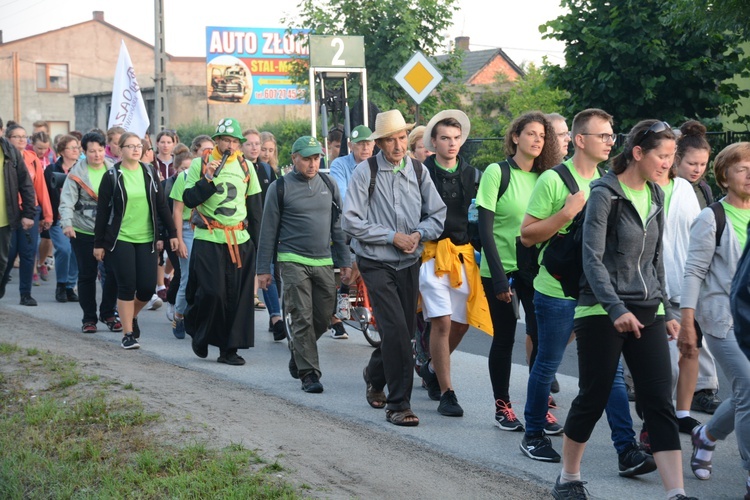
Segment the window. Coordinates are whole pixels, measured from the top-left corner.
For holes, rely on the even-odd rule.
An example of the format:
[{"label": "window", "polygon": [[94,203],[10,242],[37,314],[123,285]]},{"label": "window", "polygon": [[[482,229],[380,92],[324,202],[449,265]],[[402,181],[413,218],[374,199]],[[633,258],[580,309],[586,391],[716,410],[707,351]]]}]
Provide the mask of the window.
[{"label": "window", "polygon": [[68,91],[68,64],[61,64],[39,63],[36,65],[37,73],[36,78],[38,91],[55,92],[64,92]]}]

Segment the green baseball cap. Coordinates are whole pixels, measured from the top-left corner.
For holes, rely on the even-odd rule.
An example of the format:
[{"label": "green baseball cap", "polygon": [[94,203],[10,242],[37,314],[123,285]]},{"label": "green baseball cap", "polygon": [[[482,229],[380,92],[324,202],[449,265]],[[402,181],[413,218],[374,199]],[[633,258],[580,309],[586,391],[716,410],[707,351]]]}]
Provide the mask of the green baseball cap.
[{"label": "green baseball cap", "polygon": [[352,130],[351,135],[350,142],[355,143],[370,140],[369,138],[372,134],[371,129],[364,125],[359,125]]},{"label": "green baseball cap", "polygon": [[322,154],[322,148],[320,142],[315,138],[311,136],[302,136],[295,141],[292,147],[292,154],[297,153],[304,157],[308,157],[317,154]]},{"label": "green baseball cap", "polygon": [[226,118],[221,120],[217,126],[216,130],[212,137],[214,139],[221,136],[229,136],[238,139],[242,143],[246,142],[246,138],[242,134],[241,127],[238,121],[232,118]]}]

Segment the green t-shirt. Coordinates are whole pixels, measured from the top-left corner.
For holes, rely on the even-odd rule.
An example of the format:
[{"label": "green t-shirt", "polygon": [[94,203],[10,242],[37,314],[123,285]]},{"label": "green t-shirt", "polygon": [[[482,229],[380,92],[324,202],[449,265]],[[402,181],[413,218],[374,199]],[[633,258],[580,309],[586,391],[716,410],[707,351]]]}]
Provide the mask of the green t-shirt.
[{"label": "green t-shirt", "polygon": [[[480,182],[476,198],[477,206],[494,212],[493,234],[498,253],[506,273],[518,270],[516,251],[516,239],[520,234],[521,224],[526,211],[527,202],[540,174],[524,171],[511,163],[511,175],[507,190],[499,200],[498,195],[502,175],[499,163],[493,163],[486,168]],[[483,249],[480,267],[480,277],[491,277],[489,266]]]},{"label": "green t-shirt", "polygon": [[122,219],[118,240],[134,243],[147,243],[153,241],[154,235],[153,223],[149,211],[146,186],[143,170],[139,167],[135,171],[124,168],[120,169],[127,198],[127,202]]},{"label": "green t-shirt", "polygon": [[435,165],[448,173],[454,173],[458,169],[460,161],[460,159],[457,159],[456,164],[451,168],[447,168],[442,165],[436,160],[435,161]]},{"label": "green t-shirt", "polygon": [[4,173],[4,166],[5,158],[4,153],[0,147],[0,227],[4,227],[9,225],[9,221],[7,212],[6,199],[5,201],[6,196],[5,192],[4,183],[5,178]]},{"label": "green t-shirt", "polygon": [[[170,193],[170,198],[174,200],[179,202],[183,202],[183,194],[185,187],[188,174],[189,172],[185,171],[179,174],[178,174],[173,184],[172,189]],[[185,221],[189,221],[191,216],[191,209],[183,205],[182,220]]]},{"label": "green t-shirt", "polygon": [[277,259],[278,262],[290,262],[312,267],[332,266],[333,262],[332,258],[323,258],[319,259],[306,257],[290,252],[279,252]]},{"label": "green t-shirt", "polygon": [[674,183],[675,183],[674,179],[670,179],[668,184],[665,186],[660,186],[665,194],[664,205],[665,219],[668,214],[672,196],[674,191]]},{"label": "green t-shirt", "polygon": [[620,185],[627,199],[631,201],[640,217],[645,228],[646,222],[651,209],[651,189],[647,186],[640,190],[632,189],[620,181]]},{"label": "green t-shirt", "polygon": [[748,223],[750,223],[750,209],[740,209],[729,204],[725,200],[720,201],[723,205],[728,219],[732,225],[738,240],[741,249],[744,249],[747,242],[747,233]]},{"label": "green t-shirt", "polygon": [[[246,197],[262,192],[254,167],[248,162],[250,180],[244,183],[246,175],[238,160],[227,161],[219,176],[213,180],[218,191],[198,207],[198,211],[225,226],[236,226],[247,218]],[[194,235],[195,239],[222,244],[227,244],[224,230],[209,230],[196,227]],[[200,180],[202,171],[202,158],[195,158],[190,165],[186,182],[185,189],[190,189]],[[250,238],[248,231],[238,230],[235,234],[238,245],[247,242]]]},{"label": "green t-shirt", "polygon": [[[98,193],[101,182],[107,170],[106,166],[102,165],[100,168],[96,169],[89,166],[87,168],[87,172],[92,190],[96,193]],[[78,233],[94,236],[93,232],[82,230],[74,226],[74,230]]]},{"label": "green t-shirt", "polygon": [[[531,194],[528,205],[527,212],[531,216],[541,220],[547,218],[560,211],[564,205],[568,195],[570,194],[559,174],[551,169],[542,173]],[[559,281],[550,275],[542,263],[543,254],[546,249],[546,245],[539,255],[540,270],[534,281],[535,290],[550,297],[571,300],[575,299],[565,296]],[[572,159],[568,159],[564,163],[571,172],[579,187],[587,199],[590,192],[590,183],[601,177],[596,169],[592,178],[586,179],[580,176],[573,165]],[[559,231],[564,234],[571,223],[568,223]]]}]

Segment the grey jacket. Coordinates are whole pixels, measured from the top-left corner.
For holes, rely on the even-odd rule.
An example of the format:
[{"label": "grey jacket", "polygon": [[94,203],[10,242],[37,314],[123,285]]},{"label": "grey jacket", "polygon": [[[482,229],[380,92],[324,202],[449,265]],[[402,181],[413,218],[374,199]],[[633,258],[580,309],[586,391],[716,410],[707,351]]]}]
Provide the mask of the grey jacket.
[{"label": "grey jacket", "polygon": [[330,180],[334,191],[332,194],[319,174],[309,180],[295,171],[284,176],[283,213],[280,217],[276,180],[269,186],[266,195],[260,232],[256,274],[270,274],[271,263],[274,259],[274,248],[278,234],[278,253],[291,253],[309,258],[319,259],[332,258],[335,267],[351,267],[351,257],[341,225],[340,217],[331,225],[332,197],[337,206],[341,206],[340,195],[335,181]]},{"label": "grey jacket", "polygon": [[[93,190],[88,174],[88,164],[85,158],[78,161],[69,172],[61,190],[59,210],[62,228],[71,227],[93,234],[97,210],[97,202],[69,176],[73,175],[79,178]],[[112,169],[112,162],[108,159],[104,159],[104,169]]]},{"label": "grey jacket", "polygon": [[355,169],[350,180],[344,205],[342,227],[352,238],[351,247],[358,256],[382,262],[397,270],[411,266],[420,258],[423,248],[422,242],[413,254],[406,254],[392,244],[397,231],[408,235],[418,230],[423,241],[437,240],[443,230],[446,213],[446,207],[436,189],[427,169],[422,169],[421,191],[411,159],[407,157],[406,166],[394,175],[393,166],[386,161],[381,151],[377,156],[378,169],[374,191],[370,200],[369,191],[371,172],[367,161],[361,162]]},{"label": "grey jacket", "polygon": [[[586,207],[586,214],[583,230],[583,243],[582,254],[584,266],[584,277],[578,303],[586,307],[600,303],[613,321],[629,311],[626,304],[641,305],[655,305],[663,303],[667,320],[673,319],[666,289],[664,268],[661,256],[664,219],[663,209],[664,197],[663,191],[655,184],[648,182],[646,187],[651,190],[652,205],[645,227],[634,205],[626,198],[616,175],[611,171],[593,183]],[[613,197],[623,204],[614,230],[607,231],[608,215],[613,208]]]},{"label": "grey jacket", "polygon": [[727,222],[718,247],[714,244],[717,229],[714,213],[710,208],[705,208],[691,225],[689,248],[682,287],[681,308],[690,308],[695,310],[695,317],[703,332],[718,338],[724,338],[733,326],[733,319],[730,308],[730,294],[731,284],[742,252],[732,224],[727,215]]}]

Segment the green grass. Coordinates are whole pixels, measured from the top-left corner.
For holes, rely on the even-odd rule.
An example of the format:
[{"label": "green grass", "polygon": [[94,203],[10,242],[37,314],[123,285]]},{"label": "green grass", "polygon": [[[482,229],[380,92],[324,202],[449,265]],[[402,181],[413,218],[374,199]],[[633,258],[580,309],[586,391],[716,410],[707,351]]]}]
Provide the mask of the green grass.
[{"label": "green grass", "polygon": [[[21,365],[22,354],[17,346],[2,343],[0,347],[0,361],[6,369],[0,380],[4,396],[0,401],[0,499],[51,498],[300,498],[300,494],[277,477],[284,468],[277,462],[268,464],[255,452],[235,442],[223,449],[214,449],[201,441],[178,447],[154,435],[154,424],[161,416],[147,411],[138,396],[118,397],[115,384],[102,378],[80,375],[75,362],[60,356],[29,349],[23,354],[39,358]],[[38,388],[40,379],[46,382],[46,389],[29,389],[23,384],[33,374]]]}]

